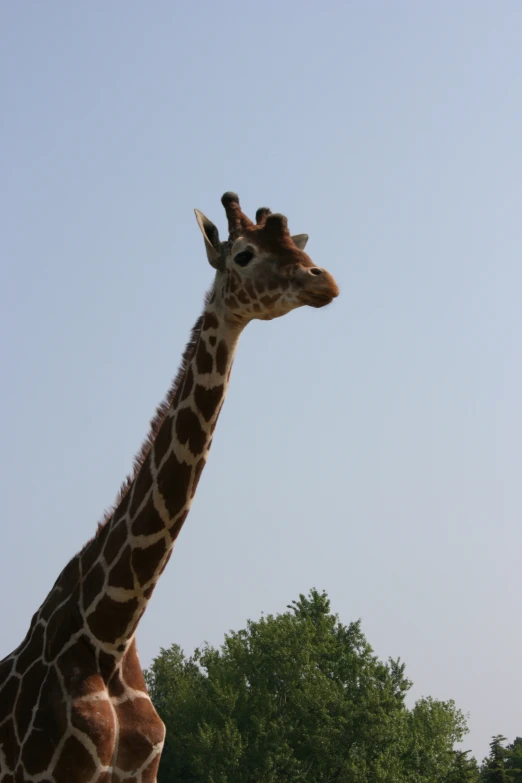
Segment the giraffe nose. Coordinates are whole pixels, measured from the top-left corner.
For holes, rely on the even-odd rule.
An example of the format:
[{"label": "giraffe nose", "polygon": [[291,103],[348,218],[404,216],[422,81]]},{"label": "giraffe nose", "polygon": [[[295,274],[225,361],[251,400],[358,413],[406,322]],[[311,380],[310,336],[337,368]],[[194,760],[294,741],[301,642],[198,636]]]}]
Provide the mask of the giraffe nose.
[{"label": "giraffe nose", "polygon": [[332,275],[325,269],[314,267],[309,267],[306,271],[311,276],[302,278],[303,282],[303,287],[302,298],[305,304],[315,307],[322,307],[328,304],[339,295],[339,289]]}]

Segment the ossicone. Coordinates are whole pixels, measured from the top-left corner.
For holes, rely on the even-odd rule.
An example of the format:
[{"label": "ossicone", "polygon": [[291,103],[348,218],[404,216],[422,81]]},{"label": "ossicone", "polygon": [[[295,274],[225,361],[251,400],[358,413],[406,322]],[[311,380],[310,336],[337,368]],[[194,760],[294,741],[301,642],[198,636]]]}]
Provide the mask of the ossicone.
[{"label": "ossicone", "polygon": [[247,230],[253,227],[252,221],[242,212],[239,201],[238,195],[234,192],[228,191],[223,195],[221,200],[228,220],[229,238],[232,241],[238,238],[244,230]]},{"label": "ossicone", "polygon": [[284,235],[288,233],[288,220],[284,215],[277,213],[273,214],[269,214],[266,218],[264,225],[266,232],[275,235]]},{"label": "ossicone", "polygon": [[261,226],[265,222],[267,217],[271,214],[271,210],[266,207],[260,207],[256,212],[256,224]]}]

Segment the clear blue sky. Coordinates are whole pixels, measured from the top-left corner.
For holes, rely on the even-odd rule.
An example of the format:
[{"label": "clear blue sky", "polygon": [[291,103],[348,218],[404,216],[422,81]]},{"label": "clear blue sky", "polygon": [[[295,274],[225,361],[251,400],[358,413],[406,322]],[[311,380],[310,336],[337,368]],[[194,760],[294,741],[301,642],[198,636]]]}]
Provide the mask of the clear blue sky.
[{"label": "clear blue sky", "polygon": [[333,272],[341,287],[341,297],[326,311],[300,310],[279,321],[251,324],[241,340],[228,398],[191,515],[139,629],[138,646],[145,667],[162,647],[178,641],[188,653],[205,640],[218,645],[225,632],[264,612],[276,612],[313,586],[326,590],[344,623],[362,617],[364,631],[379,656],[401,656],[415,685],[412,694],[454,699],[470,716],[468,746],[481,758],[493,733],[522,734],[521,446],[522,56],[522,4],[516,0],[277,2],[68,2],[3,2],[0,7],[1,363],[0,407],[2,523],[0,563],[1,658],[21,641],[31,617],[66,562],[93,533],[104,508],[110,505],[172,377],[212,276],[192,209],[198,207],[225,229],[220,194],[236,189],[250,214],[263,204],[288,215],[292,232],[308,232],[310,256]]}]

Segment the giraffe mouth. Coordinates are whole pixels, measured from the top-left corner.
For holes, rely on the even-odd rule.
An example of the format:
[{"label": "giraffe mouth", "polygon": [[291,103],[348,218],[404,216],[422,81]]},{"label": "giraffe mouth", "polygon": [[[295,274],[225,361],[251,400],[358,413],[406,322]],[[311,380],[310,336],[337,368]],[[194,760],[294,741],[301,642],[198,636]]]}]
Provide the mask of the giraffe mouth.
[{"label": "giraffe mouth", "polygon": [[331,303],[334,297],[334,295],[326,293],[306,292],[306,294],[302,297],[305,304],[316,308],[320,308],[325,306]]}]

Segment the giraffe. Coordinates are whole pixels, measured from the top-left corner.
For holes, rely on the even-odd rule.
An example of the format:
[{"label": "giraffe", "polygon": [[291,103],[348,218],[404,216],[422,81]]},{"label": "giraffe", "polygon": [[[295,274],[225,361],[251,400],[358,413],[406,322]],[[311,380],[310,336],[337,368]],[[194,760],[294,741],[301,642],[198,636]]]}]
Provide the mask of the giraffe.
[{"label": "giraffe", "polygon": [[254,224],[243,212],[236,194],[228,192],[221,199],[228,220],[229,240],[221,242],[217,227],[197,209],[195,215],[202,233],[208,261],[215,271],[215,278],[185,350],[177,376],[152,421],[150,432],[135,460],[133,473],[124,482],[114,506],[105,516],[93,538],[69,561],[33,618],[23,643],[0,663],[0,782],[10,783],[155,783],[166,729],[149,699],[136,648],[135,632],[187,516],[212,443],[214,429],[225,398],[238,341],[244,327],[253,319],[270,320],[306,304],[317,308],[329,304],[340,292],[329,272],[314,265],[304,250],[308,237],[304,234],[291,236],[285,216],[260,207]]}]

